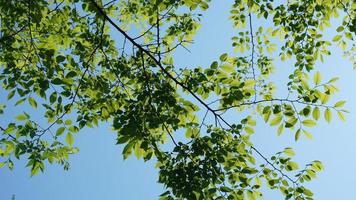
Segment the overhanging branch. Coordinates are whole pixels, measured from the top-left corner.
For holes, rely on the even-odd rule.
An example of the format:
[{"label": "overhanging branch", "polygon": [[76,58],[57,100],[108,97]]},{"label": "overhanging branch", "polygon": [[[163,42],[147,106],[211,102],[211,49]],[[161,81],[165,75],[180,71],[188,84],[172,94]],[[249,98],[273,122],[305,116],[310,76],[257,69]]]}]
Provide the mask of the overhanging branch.
[{"label": "overhanging branch", "polygon": [[[199,97],[190,89],[185,85],[172,76],[163,66],[159,60],[157,60],[155,56],[151,54],[151,52],[145,49],[123,30],[114,22],[112,20],[105,12],[95,1],[96,0],[90,0],[97,9],[100,14],[118,31],[137,48],[141,51],[145,53],[149,58],[151,58],[167,77],[182,88],[187,91],[200,103],[209,111],[214,114],[215,118],[217,118],[224,122],[230,129],[233,126],[229,123],[223,118],[213,109]],[[297,182],[284,173],[271,162],[257,149],[253,146],[251,146],[252,151],[253,150],[263,159],[274,169],[279,172],[282,176],[286,178],[294,184],[297,184]]]}]

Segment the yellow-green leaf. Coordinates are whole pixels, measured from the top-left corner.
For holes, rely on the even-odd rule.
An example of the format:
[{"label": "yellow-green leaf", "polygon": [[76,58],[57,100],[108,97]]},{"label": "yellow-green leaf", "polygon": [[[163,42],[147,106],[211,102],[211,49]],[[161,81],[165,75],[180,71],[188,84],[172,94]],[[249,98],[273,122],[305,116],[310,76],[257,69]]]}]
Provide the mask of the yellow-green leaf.
[{"label": "yellow-green leaf", "polygon": [[283,133],[284,125],[282,124],[278,127],[277,134],[278,132],[278,136],[279,136]]},{"label": "yellow-green leaf", "polygon": [[74,140],[72,133],[69,132],[66,137],[66,141],[69,146],[73,146]]},{"label": "yellow-green leaf", "polygon": [[23,121],[29,118],[28,117],[26,114],[19,114],[21,115],[17,115],[16,118],[18,121]]},{"label": "yellow-green leaf", "polygon": [[314,81],[315,85],[319,85],[321,81],[321,77],[320,72],[316,72],[314,76]]},{"label": "yellow-green leaf", "polygon": [[10,92],[7,97],[7,100],[9,100],[14,96],[15,92],[15,90],[14,90]]},{"label": "yellow-green leaf", "polygon": [[265,122],[269,122],[268,121],[271,115],[271,112],[269,111],[263,115],[263,118]]},{"label": "yellow-green leaf", "polygon": [[334,107],[339,108],[339,107],[343,107],[344,106],[346,102],[344,101],[337,101],[339,102],[335,103]]},{"label": "yellow-green leaf", "polygon": [[337,77],[333,77],[335,78],[330,79],[328,83],[334,83],[340,79]]},{"label": "yellow-green leaf", "polygon": [[221,68],[226,72],[233,72],[234,70],[234,66],[228,63],[226,63],[222,65]]},{"label": "yellow-green leaf", "polygon": [[226,53],[222,54],[220,57],[220,61],[224,62],[225,61],[227,60],[228,56],[228,54]]},{"label": "yellow-green leaf", "polygon": [[330,123],[330,122],[332,118],[331,110],[328,108],[327,108],[324,113],[324,117],[327,122]]},{"label": "yellow-green leaf", "polygon": [[313,137],[313,135],[309,132],[305,130],[303,130],[304,135],[309,139],[312,139]]},{"label": "yellow-green leaf", "polygon": [[336,42],[340,40],[342,37],[341,35],[337,35],[333,37],[332,41]]},{"label": "yellow-green leaf", "polygon": [[255,133],[254,132],[254,129],[250,127],[245,127],[245,129],[246,133],[251,134]]},{"label": "yellow-green leaf", "polygon": [[140,147],[139,143],[138,142],[135,146],[134,151],[134,153],[137,159],[140,159],[143,154],[143,151]]},{"label": "yellow-green leaf", "polygon": [[312,114],[314,119],[317,120],[320,118],[320,111],[319,107],[315,107]]},{"label": "yellow-green leaf", "polygon": [[313,120],[308,119],[303,121],[302,120],[302,124],[308,127],[312,127],[316,125],[316,122]]},{"label": "yellow-green leaf", "polygon": [[28,100],[30,104],[33,108],[37,108],[37,102],[31,97],[30,96]]},{"label": "yellow-green leaf", "polygon": [[301,129],[298,129],[295,134],[295,140],[296,142],[299,138],[301,133]]},{"label": "yellow-green leaf", "polygon": [[65,128],[66,127],[62,127],[58,128],[56,132],[56,136],[59,136],[64,132]]},{"label": "yellow-green leaf", "polygon": [[247,194],[248,200],[256,200],[256,198],[253,192],[249,190],[248,189]]},{"label": "yellow-green leaf", "polygon": [[297,170],[299,168],[297,163],[292,161],[288,161],[287,166],[287,170],[294,171],[292,170]]},{"label": "yellow-green leaf", "polygon": [[341,119],[339,120],[346,121],[345,115],[344,115],[342,111],[338,111],[337,113],[339,118]]},{"label": "yellow-green leaf", "polygon": [[282,115],[278,115],[271,121],[270,125],[273,126],[278,125],[282,120]]},{"label": "yellow-green leaf", "polygon": [[296,154],[295,153],[292,149],[293,148],[285,148],[283,152],[287,155],[291,157],[292,157]]},{"label": "yellow-green leaf", "polygon": [[261,186],[262,186],[262,182],[260,178],[259,177],[255,177],[255,184]]}]

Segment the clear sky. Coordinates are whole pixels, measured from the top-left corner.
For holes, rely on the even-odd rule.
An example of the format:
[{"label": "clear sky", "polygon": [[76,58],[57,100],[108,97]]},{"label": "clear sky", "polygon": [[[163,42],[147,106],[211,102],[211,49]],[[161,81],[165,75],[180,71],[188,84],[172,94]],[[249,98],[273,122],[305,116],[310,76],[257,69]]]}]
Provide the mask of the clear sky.
[{"label": "clear sky", "polygon": [[[16,195],[17,200],[107,200],[117,199],[128,200],[157,199],[158,195],[164,192],[163,186],[157,183],[157,176],[158,172],[154,167],[154,161],[144,163],[142,160],[137,160],[134,156],[124,161],[121,154],[122,146],[115,145],[116,134],[111,131],[109,126],[103,125],[99,128],[82,130],[76,137],[75,145],[80,148],[80,153],[70,157],[71,169],[67,171],[56,165],[47,165],[45,173],[30,178],[29,169],[25,168],[26,161],[16,161],[14,170],[10,171],[6,168],[0,169],[0,200],[10,200],[12,195]],[[256,147],[269,156],[287,146],[293,147],[296,153],[296,159],[301,167],[309,161],[318,159],[323,162],[325,169],[314,181],[308,184],[314,193],[316,200],[330,200],[334,199],[347,200],[353,198],[356,187],[356,106],[355,79],[356,71],[352,70],[351,63],[341,57],[341,52],[335,48],[332,56],[326,59],[324,64],[317,65],[317,70],[322,71],[322,77],[326,79],[336,76],[340,77],[338,84],[340,91],[331,102],[342,99],[347,101],[346,107],[350,112],[347,116],[347,122],[340,122],[335,114],[330,125],[321,120],[316,128],[311,129],[315,139],[309,140],[302,136],[298,142],[294,142],[294,135],[287,132],[278,138],[275,128],[270,128],[259,119],[255,132],[252,138]],[[213,1],[210,9],[206,12],[202,21],[202,26],[196,37],[193,45],[189,47],[191,54],[183,49],[178,51],[174,61],[180,66],[207,66],[221,54],[225,52],[231,52],[231,38],[235,31],[231,27],[231,21],[227,20],[229,16],[229,4],[222,1]],[[273,78],[278,83],[282,83],[292,66],[277,62],[276,73]],[[264,198],[268,200],[282,199],[278,191],[274,192],[267,191]],[[285,88],[285,84],[277,86],[281,91]],[[229,116],[228,120],[234,123],[234,116]],[[279,92],[284,98],[283,92]]]}]

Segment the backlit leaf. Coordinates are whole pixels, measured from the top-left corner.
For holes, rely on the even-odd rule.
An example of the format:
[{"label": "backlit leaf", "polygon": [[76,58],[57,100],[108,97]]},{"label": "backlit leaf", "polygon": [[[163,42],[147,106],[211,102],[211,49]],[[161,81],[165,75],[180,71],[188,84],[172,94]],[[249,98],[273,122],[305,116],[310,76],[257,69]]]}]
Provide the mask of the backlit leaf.
[{"label": "backlit leaf", "polygon": [[324,113],[324,117],[327,122],[330,123],[330,122],[332,118],[331,110],[328,108],[327,108]]}]

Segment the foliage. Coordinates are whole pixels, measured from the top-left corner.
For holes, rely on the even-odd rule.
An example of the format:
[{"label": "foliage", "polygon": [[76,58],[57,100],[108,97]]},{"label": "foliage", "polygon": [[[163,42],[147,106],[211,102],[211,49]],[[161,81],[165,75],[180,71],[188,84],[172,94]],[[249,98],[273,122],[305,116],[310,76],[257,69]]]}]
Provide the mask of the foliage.
[{"label": "foliage", "polygon": [[[0,147],[0,167],[14,168],[13,159],[27,157],[32,176],[45,169],[45,162],[61,164],[67,170],[69,155],[79,151],[75,146],[75,135],[85,127],[94,127],[103,122],[110,123],[117,134],[117,144],[124,145],[123,155],[125,159],[133,153],[146,161],[156,157],[159,173],[159,181],[167,187],[167,191],[160,195],[160,199],[256,199],[262,197],[261,188],[279,189],[285,199],[312,199],[313,193],[302,184],[311,181],[322,168],[321,161],[314,161],[300,169],[292,159],[294,152],[289,147],[268,158],[249,141],[257,121],[261,116],[266,125],[276,126],[278,135],[287,130],[293,131],[295,140],[300,139],[301,135],[311,139],[310,127],[315,126],[322,116],[329,123],[335,114],[345,121],[344,101],[330,103],[329,99],[338,90],[334,85],[338,78],[324,81],[320,72],[315,70],[315,64],[330,54],[329,48],[333,45],[340,46],[347,56],[353,59],[355,46],[347,45],[354,41],[356,25],[355,13],[356,3],[350,0],[328,1],[317,0],[276,2],[264,0],[231,0],[231,20],[238,33],[231,39],[236,55],[222,54],[207,67],[180,68],[175,64],[174,53],[177,48],[189,45],[199,28],[202,13],[209,11],[210,0],[117,0],[104,2],[91,0],[35,0],[8,1],[0,0],[1,25],[0,30],[0,78],[2,85],[2,94],[8,94],[6,103],[0,105],[0,114],[10,117],[9,110],[19,107],[24,111],[17,114],[10,123],[1,126]],[[285,98],[275,97],[276,85],[269,77],[275,69],[273,52],[277,51],[280,59],[294,63],[287,86],[289,95]],[[323,33],[339,15],[343,16],[331,41],[324,38]],[[238,112],[241,119],[230,123],[223,117],[226,112]],[[186,134],[187,141],[177,141],[173,133],[184,130]],[[172,143],[172,151],[167,151],[162,148],[165,143]],[[37,119],[35,113],[43,113],[43,119]],[[264,26],[256,26],[257,22],[263,22]],[[131,36],[136,32],[140,33],[138,37]],[[263,164],[257,164],[256,160],[262,160]]]}]

